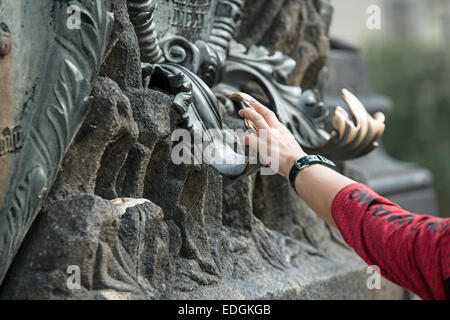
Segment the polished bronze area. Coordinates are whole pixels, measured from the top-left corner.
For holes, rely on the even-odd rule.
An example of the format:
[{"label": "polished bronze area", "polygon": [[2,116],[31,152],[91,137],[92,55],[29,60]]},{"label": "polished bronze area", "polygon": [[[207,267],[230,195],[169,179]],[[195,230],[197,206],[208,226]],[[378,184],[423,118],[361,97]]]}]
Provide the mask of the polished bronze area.
[{"label": "polished bronze area", "polygon": [[344,148],[350,148],[349,151],[357,149],[365,149],[378,140],[383,134],[385,127],[385,117],[383,113],[379,112],[375,113],[372,117],[358,98],[348,90],[344,89],[342,91],[342,97],[348,106],[355,121],[354,123],[349,117],[349,114],[341,107],[337,107],[333,115],[333,126],[335,130],[332,135],[332,139],[336,138],[340,145]]},{"label": "polished bronze area", "polygon": [[0,35],[0,56],[2,57],[8,55],[11,51],[12,46],[11,41],[9,38],[3,35]]},{"label": "polished bronze area", "polygon": [[[354,123],[346,110],[340,107],[325,107],[320,90],[308,90],[304,91],[299,87],[282,84],[294,68],[296,63],[291,58],[278,51],[272,54],[265,48],[255,46],[248,49],[238,43],[232,43],[223,81],[213,89],[215,93],[224,104],[228,105],[229,96],[236,92],[244,92],[251,95],[258,95],[258,100],[264,102],[277,116],[281,123],[288,128],[306,152],[311,153],[318,153],[334,160],[347,160],[362,156],[373,150],[378,145],[376,141],[382,134],[384,116],[377,113],[373,119],[358,99],[347,90],[343,90],[343,96],[355,118]],[[248,90],[248,83],[253,83],[252,90]]]},{"label": "polished bronze area", "polygon": [[[251,105],[251,101],[255,99],[246,93],[239,92],[231,95],[228,97],[232,100],[235,100],[240,101],[243,105],[244,108],[250,108],[254,110],[256,109]],[[244,119],[244,122],[247,129],[249,129],[254,130],[258,135],[258,129],[254,123],[250,120],[248,119]]]},{"label": "polished bronze area", "polygon": [[[385,127],[385,117],[383,113],[378,112],[371,116],[361,102],[356,96],[346,89],[342,89],[342,97],[350,110],[351,114],[355,120],[351,120],[347,111],[339,106],[335,108],[332,118],[333,130],[329,140],[321,148],[325,148],[332,145],[339,145],[339,148],[346,149],[349,153],[355,150],[364,150],[373,146],[373,144],[377,145],[377,141],[383,134]],[[244,108],[253,108],[251,102],[255,98],[245,93],[239,92],[228,96],[232,100],[241,102]],[[257,128],[251,120],[245,119],[244,122],[247,128],[258,132]]]}]

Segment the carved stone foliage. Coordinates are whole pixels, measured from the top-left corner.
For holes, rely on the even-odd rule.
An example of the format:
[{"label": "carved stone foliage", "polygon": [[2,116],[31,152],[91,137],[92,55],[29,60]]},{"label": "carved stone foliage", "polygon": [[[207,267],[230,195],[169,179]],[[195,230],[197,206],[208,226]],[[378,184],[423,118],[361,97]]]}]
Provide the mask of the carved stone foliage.
[{"label": "carved stone foliage", "polygon": [[[22,7],[20,3],[6,5],[12,6],[9,17],[3,10],[0,19],[5,25],[11,24],[10,32],[20,50],[32,49],[37,40],[48,43],[46,48],[32,53],[37,61],[42,62],[44,67],[33,85],[33,97],[21,105],[16,105],[14,118],[22,124],[25,139],[19,153],[15,155],[11,178],[0,213],[0,280],[2,280],[22,240],[35,218],[42,200],[46,195],[54,180],[65,153],[82,123],[86,114],[88,97],[93,80],[101,65],[109,38],[113,18],[109,11],[109,1],[80,0],[69,2],[80,9],[80,17],[84,20],[79,30],[71,30],[66,27],[68,1],[30,3],[26,14],[34,14],[34,10],[44,6],[55,14],[54,27],[48,34],[35,38],[36,25],[18,24],[11,19],[18,18]],[[27,76],[24,65],[14,65],[16,77]],[[22,90],[15,90],[16,100],[22,103],[24,97],[20,97]],[[15,53],[19,61],[26,52]],[[43,19],[42,24],[49,22]]]}]

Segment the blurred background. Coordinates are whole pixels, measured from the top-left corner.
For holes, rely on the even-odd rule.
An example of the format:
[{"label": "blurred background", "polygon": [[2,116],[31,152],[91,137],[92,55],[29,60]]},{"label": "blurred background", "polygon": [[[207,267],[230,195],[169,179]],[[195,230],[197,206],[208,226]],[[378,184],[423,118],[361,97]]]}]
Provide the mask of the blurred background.
[{"label": "blurred background", "polygon": [[[450,0],[332,0],[335,11],[330,31],[331,38],[340,40],[359,48],[366,63],[369,83],[374,92],[388,96],[394,104],[393,112],[387,116],[383,145],[388,153],[398,159],[415,163],[430,170],[434,177],[434,185],[438,198],[439,209],[442,216],[450,216],[450,131]],[[379,7],[380,28],[369,28],[367,22]]]}]

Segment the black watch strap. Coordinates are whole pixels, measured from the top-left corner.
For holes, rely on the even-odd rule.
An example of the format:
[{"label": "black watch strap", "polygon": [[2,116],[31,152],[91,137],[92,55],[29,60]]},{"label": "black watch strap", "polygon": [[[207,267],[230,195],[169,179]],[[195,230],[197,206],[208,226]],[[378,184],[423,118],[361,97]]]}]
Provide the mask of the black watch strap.
[{"label": "black watch strap", "polygon": [[289,176],[289,180],[291,185],[295,190],[295,181],[297,176],[301,170],[314,164],[319,164],[324,165],[330,167],[336,167],[336,164],[328,159],[320,155],[309,155],[304,157],[303,157],[295,161],[290,171]]}]

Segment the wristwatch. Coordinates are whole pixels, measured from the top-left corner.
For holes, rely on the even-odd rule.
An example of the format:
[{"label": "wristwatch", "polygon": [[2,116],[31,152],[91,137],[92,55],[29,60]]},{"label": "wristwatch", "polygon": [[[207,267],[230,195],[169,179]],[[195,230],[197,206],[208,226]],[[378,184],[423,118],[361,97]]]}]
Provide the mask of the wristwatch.
[{"label": "wristwatch", "polygon": [[301,158],[295,161],[290,171],[289,176],[290,185],[295,189],[295,181],[297,176],[301,170],[314,164],[319,164],[327,166],[333,168],[331,167],[336,167],[336,164],[328,159],[320,155],[308,155],[306,156]]}]

